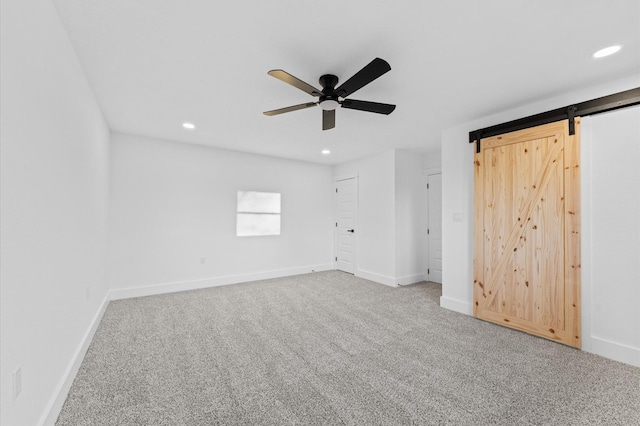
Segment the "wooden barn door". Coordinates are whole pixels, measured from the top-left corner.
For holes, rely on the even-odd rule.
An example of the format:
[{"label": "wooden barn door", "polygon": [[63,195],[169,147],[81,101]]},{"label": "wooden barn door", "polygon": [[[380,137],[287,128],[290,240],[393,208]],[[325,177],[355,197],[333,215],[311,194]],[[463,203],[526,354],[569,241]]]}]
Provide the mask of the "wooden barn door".
[{"label": "wooden barn door", "polygon": [[481,151],[475,155],[474,212],[474,315],[479,318],[580,348],[580,218],[579,119],[575,118],[576,134],[570,137],[566,120],[481,140]]}]

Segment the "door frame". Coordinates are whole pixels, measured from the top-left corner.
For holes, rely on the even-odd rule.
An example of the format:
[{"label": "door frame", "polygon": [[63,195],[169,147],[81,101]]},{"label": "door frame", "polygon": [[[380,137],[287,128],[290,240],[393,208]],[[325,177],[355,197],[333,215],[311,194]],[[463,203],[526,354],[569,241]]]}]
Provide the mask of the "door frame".
[{"label": "door frame", "polygon": [[353,247],[352,258],[354,270],[353,273],[356,277],[359,270],[357,260],[358,245],[359,235],[357,223],[358,223],[359,185],[359,177],[357,173],[352,175],[344,175],[333,177],[334,185],[334,206],[333,210],[334,236],[334,254],[333,269],[337,271],[338,241],[338,230],[337,226],[338,216],[338,208],[337,185],[338,182],[350,179],[354,179],[355,190],[354,217],[353,221],[355,231],[353,237]]},{"label": "door frame", "polygon": [[433,167],[429,168],[425,168],[423,171],[423,178],[424,190],[426,194],[425,201],[425,211],[426,221],[423,232],[425,236],[424,255],[424,266],[423,270],[424,276],[424,280],[428,281],[429,277],[428,270],[430,266],[429,261],[429,257],[430,237],[427,232],[429,225],[429,199],[428,190],[429,176],[438,174],[442,175],[442,171],[441,167]]}]

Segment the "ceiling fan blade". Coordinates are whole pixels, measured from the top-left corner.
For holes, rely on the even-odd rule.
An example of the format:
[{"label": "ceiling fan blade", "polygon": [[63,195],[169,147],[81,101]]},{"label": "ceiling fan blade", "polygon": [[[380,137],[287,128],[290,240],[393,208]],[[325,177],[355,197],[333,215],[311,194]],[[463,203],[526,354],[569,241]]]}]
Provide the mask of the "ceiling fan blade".
[{"label": "ceiling fan blade", "polygon": [[310,103],[301,104],[283,108],[269,111],[263,112],[264,115],[271,116],[289,112],[308,108],[313,107],[317,105],[317,103],[313,102],[308,102]]},{"label": "ceiling fan blade", "polygon": [[395,105],[365,101],[349,99],[345,99],[341,104],[343,108],[352,109],[370,112],[389,115],[396,107]]},{"label": "ceiling fan blade", "polygon": [[392,69],[390,66],[384,59],[376,58],[363,68],[337,88],[335,90],[338,95],[343,98],[348,96]]},{"label": "ceiling fan blade", "polygon": [[314,87],[290,74],[280,69],[268,71],[268,74],[278,79],[299,89],[313,96],[319,97],[322,94],[320,90]]},{"label": "ceiling fan blade", "polygon": [[335,110],[323,110],[323,117],[322,126],[323,126],[322,130],[327,130],[331,129],[335,127]]}]

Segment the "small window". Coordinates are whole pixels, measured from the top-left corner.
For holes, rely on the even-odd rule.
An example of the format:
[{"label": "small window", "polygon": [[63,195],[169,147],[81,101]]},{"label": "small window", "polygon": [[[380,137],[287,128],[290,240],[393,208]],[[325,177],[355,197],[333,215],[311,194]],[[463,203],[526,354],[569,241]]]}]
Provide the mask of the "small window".
[{"label": "small window", "polygon": [[237,196],[237,236],[253,236],[280,235],[281,197],[281,193],[272,193],[249,191],[238,191]]}]

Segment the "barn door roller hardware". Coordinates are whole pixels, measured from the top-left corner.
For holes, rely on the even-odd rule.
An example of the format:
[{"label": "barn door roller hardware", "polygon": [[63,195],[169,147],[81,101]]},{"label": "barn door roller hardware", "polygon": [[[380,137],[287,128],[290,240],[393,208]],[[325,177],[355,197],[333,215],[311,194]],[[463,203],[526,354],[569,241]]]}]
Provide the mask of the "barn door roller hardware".
[{"label": "barn door roller hardware", "polygon": [[640,104],[640,87],[561,108],[504,123],[481,129],[469,132],[469,143],[476,142],[476,152],[480,153],[480,139],[524,129],[567,119],[569,120],[569,132],[571,135],[575,134],[575,117],[579,117],[597,114]]},{"label": "barn door roller hardware", "polygon": [[567,114],[569,131],[569,135],[574,135],[575,133],[575,116],[577,109],[578,108],[574,105],[567,107]]}]

